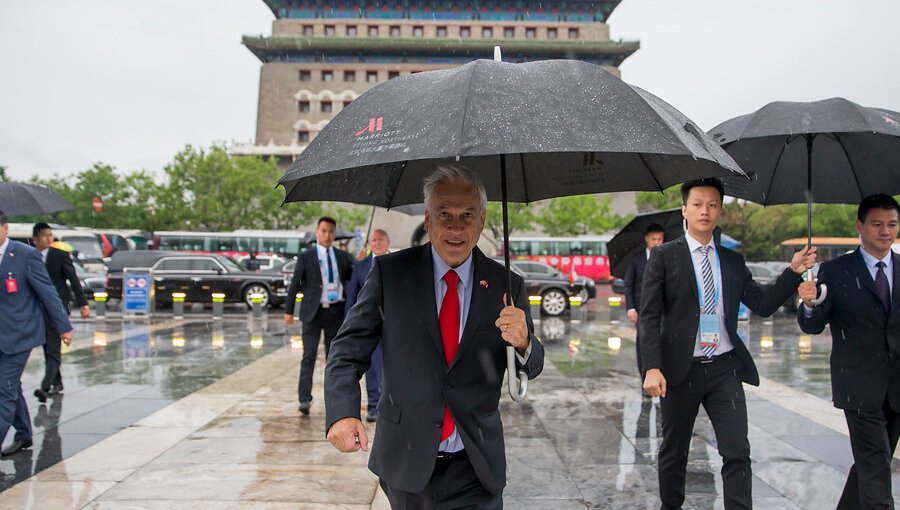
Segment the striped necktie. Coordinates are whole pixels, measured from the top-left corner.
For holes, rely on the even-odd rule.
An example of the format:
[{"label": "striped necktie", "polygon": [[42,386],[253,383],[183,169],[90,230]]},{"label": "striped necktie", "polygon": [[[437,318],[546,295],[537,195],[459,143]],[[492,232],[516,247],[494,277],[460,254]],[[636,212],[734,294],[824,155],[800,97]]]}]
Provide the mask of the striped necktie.
[{"label": "striped necktie", "polygon": [[[701,255],[701,268],[703,299],[702,302],[702,313],[712,315],[717,314],[716,285],[709,257],[710,246],[702,246],[699,248]],[[701,347],[702,352],[708,357],[712,357],[718,346],[718,339],[713,343],[709,343]]]}]

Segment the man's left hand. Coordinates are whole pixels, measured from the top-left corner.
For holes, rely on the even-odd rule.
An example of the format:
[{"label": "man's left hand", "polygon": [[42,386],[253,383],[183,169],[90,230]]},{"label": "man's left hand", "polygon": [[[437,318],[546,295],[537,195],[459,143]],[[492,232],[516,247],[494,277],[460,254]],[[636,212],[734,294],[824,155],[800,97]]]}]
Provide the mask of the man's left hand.
[{"label": "man's left hand", "polygon": [[84,305],[80,310],[80,314],[82,319],[86,319],[90,317],[90,309],[88,305]]},{"label": "man's left hand", "polygon": [[815,247],[808,247],[796,252],[793,256],[791,262],[791,269],[796,273],[801,274],[805,271],[812,268],[815,264],[817,256],[816,254],[817,248]]},{"label": "man's left hand", "polygon": [[[501,310],[500,314],[495,324],[501,332],[501,336],[504,340],[517,349],[520,353],[524,353],[529,345],[529,333],[527,327],[526,317],[524,311],[513,306],[504,306]],[[504,294],[504,303],[506,303],[506,295]]]},{"label": "man's left hand", "polygon": [[67,331],[69,332],[62,333],[60,336],[62,342],[67,346],[71,345],[71,343],[73,339],[73,335],[72,331]]}]

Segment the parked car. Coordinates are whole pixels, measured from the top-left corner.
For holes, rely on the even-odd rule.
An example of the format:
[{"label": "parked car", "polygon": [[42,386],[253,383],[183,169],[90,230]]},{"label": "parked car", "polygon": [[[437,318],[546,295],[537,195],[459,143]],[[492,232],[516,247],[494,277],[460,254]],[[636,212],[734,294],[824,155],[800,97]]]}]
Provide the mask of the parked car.
[{"label": "parked car", "polygon": [[[545,274],[533,273],[529,275],[525,273],[511,261],[511,270],[522,276],[525,281],[526,292],[530,295],[540,295],[542,299],[541,306],[543,314],[551,316],[558,316],[564,313],[569,307],[569,298],[573,296],[582,296],[586,291],[584,283],[580,281],[570,282],[566,275],[557,271],[556,274]],[[503,259],[496,258],[494,260],[503,265]]]},{"label": "parked car", "polygon": [[[529,260],[511,260],[511,265],[517,268],[528,277],[540,278],[549,277],[569,279],[568,275],[549,265],[541,262]],[[576,276],[576,281],[581,283],[584,287],[581,293],[583,303],[587,303],[591,299],[595,298],[597,293],[596,284],[592,279],[584,276]]]},{"label": "parked car", "polygon": [[[270,271],[279,271],[287,261],[285,258],[277,255],[257,255],[256,259],[259,263],[259,272]],[[247,261],[251,259],[249,255],[244,255],[235,258],[235,260],[243,266],[247,268]]]},{"label": "parked car", "polygon": [[121,299],[123,269],[143,269],[152,271],[157,305],[171,305],[171,293],[179,291],[185,292],[187,302],[210,302],[212,292],[225,293],[225,302],[237,303],[244,302],[250,307],[252,294],[261,293],[263,306],[276,306],[284,301],[287,289],[279,272],[250,272],[230,257],[222,255],[156,251],[124,251],[114,253],[110,261],[110,268],[107,278],[107,290],[110,298]]},{"label": "parked car", "polygon": [[85,269],[79,264],[75,263],[74,266],[85,297],[88,301],[93,300],[95,292],[105,291],[106,287],[106,273],[90,272]]},{"label": "parked car", "polygon": [[616,278],[612,283],[612,292],[623,295],[625,294],[626,290],[624,279],[620,278]]}]

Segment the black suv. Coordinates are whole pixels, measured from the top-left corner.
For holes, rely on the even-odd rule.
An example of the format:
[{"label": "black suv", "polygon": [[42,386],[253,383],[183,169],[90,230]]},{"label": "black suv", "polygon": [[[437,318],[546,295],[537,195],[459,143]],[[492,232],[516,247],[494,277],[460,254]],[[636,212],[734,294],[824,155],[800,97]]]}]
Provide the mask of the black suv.
[{"label": "black suv", "polygon": [[171,305],[173,291],[186,293],[185,301],[209,303],[213,292],[225,293],[225,302],[236,303],[244,302],[250,307],[252,294],[261,293],[263,306],[277,306],[284,302],[287,289],[279,272],[251,272],[229,257],[223,255],[157,251],[124,251],[114,253],[108,265],[107,290],[110,298],[121,299],[124,268],[150,270],[154,281],[157,305]]}]

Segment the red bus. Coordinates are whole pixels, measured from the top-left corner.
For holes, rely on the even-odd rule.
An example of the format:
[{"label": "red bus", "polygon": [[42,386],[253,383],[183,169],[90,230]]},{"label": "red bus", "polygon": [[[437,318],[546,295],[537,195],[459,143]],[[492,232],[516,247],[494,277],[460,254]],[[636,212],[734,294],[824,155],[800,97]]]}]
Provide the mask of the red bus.
[{"label": "red bus", "polygon": [[575,237],[510,237],[510,258],[532,260],[539,261],[557,268],[562,272],[570,275],[572,270],[579,275],[588,277],[596,281],[607,282],[612,280],[607,251],[607,243],[613,236],[579,236]]}]

